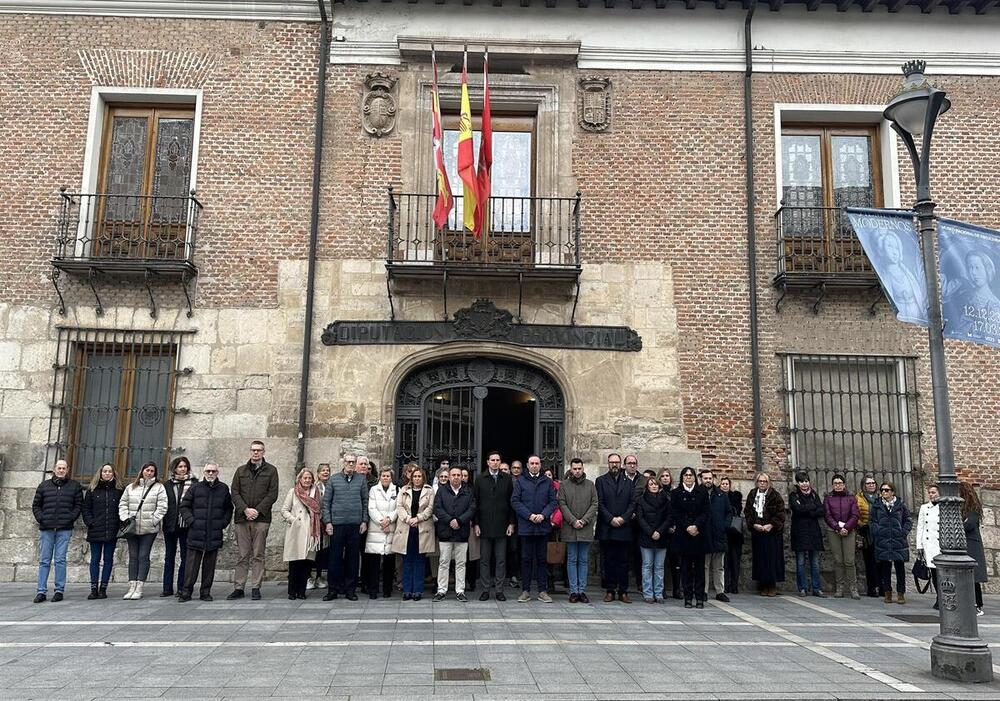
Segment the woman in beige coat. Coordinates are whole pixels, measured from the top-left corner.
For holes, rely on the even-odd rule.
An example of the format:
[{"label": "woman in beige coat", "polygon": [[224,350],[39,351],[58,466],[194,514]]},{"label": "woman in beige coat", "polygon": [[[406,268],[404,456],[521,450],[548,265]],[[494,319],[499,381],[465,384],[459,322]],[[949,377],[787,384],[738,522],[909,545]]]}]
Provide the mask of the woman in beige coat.
[{"label": "woman in beige coat", "polygon": [[403,555],[402,581],[403,599],[418,601],[422,598],[427,554],[434,552],[436,545],[433,518],[434,490],[426,484],[426,473],[419,466],[411,473],[411,482],[400,490],[397,499],[397,517],[391,543],[392,552]]},{"label": "woman in beige coat", "polygon": [[315,479],[311,470],[304,468],[298,473],[294,487],[289,491],[281,507],[281,516],[286,525],[283,553],[283,558],[288,564],[288,596],[289,600],[306,599],[306,589],[307,581],[321,541],[319,491],[314,483]]}]

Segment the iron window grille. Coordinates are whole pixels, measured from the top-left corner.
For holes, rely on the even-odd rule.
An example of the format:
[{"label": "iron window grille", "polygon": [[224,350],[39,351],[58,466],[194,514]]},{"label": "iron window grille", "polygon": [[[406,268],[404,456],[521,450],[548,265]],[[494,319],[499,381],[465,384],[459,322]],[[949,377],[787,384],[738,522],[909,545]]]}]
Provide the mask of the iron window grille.
[{"label": "iron window grille", "polygon": [[899,493],[912,507],[922,485],[919,471],[913,468],[922,464],[915,357],[780,354],[786,422],[781,431],[788,436],[790,479],[799,471],[806,472],[820,493],[828,492],[832,475],[839,473],[844,476],[851,491],[860,491],[864,475],[874,474],[878,481],[894,482]]},{"label": "iron window grille", "polygon": [[48,435],[48,467],[55,459],[66,458],[75,477],[89,477],[105,463],[111,463],[119,475],[133,476],[143,464],[150,461],[157,463],[160,474],[175,449],[170,444],[175,411],[174,404],[178,374],[188,374],[191,370],[179,370],[177,364],[183,337],[194,331],[161,331],[58,327],[58,334]]}]

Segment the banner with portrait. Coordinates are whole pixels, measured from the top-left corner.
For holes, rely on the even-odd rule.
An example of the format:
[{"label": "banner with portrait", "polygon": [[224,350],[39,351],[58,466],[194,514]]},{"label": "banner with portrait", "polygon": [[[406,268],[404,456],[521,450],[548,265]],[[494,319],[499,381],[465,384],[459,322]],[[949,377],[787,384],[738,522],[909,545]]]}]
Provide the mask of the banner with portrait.
[{"label": "banner with portrait", "polygon": [[938,238],[941,294],[944,319],[944,335],[949,338],[965,340],[1000,347],[1000,286],[997,269],[1000,264],[1000,232],[993,230],[942,218],[938,223]]},{"label": "banner with portrait", "polygon": [[[948,219],[939,219],[938,224],[939,274],[945,337],[1000,347],[1000,232]],[[927,326],[927,295],[921,251],[913,213],[905,211],[849,208],[846,213],[900,321]]]},{"label": "banner with portrait", "polygon": [[914,224],[912,212],[874,209],[848,208],[847,213],[855,232],[880,280],[898,319],[905,322],[927,326],[927,295],[921,250]]}]

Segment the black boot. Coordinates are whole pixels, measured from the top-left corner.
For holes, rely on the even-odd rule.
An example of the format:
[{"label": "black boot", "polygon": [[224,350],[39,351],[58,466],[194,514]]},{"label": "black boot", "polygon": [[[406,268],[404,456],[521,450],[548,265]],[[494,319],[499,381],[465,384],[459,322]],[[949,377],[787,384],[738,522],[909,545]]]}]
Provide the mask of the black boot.
[{"label": "black boot", "polygon": [[107,584],[101,584],[98,590],[98,599],[107,599]]},{"label": "black boot", "polygon": [[95,600],[99,598],[98,587],[96,586],[92,586],[91,591],[87,598],[89,600]]}]

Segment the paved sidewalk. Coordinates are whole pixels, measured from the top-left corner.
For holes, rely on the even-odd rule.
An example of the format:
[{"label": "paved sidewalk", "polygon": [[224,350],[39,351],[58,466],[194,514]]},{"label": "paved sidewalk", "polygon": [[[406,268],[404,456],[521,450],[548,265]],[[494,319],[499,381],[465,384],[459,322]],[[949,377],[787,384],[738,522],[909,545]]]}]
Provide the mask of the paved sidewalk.
[{"label": "paved sidewalk", "polygon": [[[569,605],[562,596],[554,604],[478,601],[403,602],[398,598],[323,603],[315,592],[306,602],[286,600],[283,585],[266,585],[264,601],[224,602],[227,587],[216,586],[216,602],[181,604],[154,596],[133,603],[120,600],[125,587],[115,586],[108,601],[85,601],[86,588],[72,585],[66,602],[32,605],[32,586],[0,584],[0,699],[210,698],[311,697],[326,695],[337,698],[578,699],[884,699],[1000,699],[1000,680],[989,685],[963,686],[941,682],[930,675],[928,646],[937,624],[899,620],[892,615],[933,615],[930,596],[913,596],[906,606],[886,605],[877,599],[849,600],[739,595],[729,604],[710,603],[704,611],[683,609],[678,603]],[[983,636],[1000,649],[1000,597],[987,597],[987,615],[979,619]],[[451,681],[437,679],[436,669],[486,670],[489,680]]]}]

